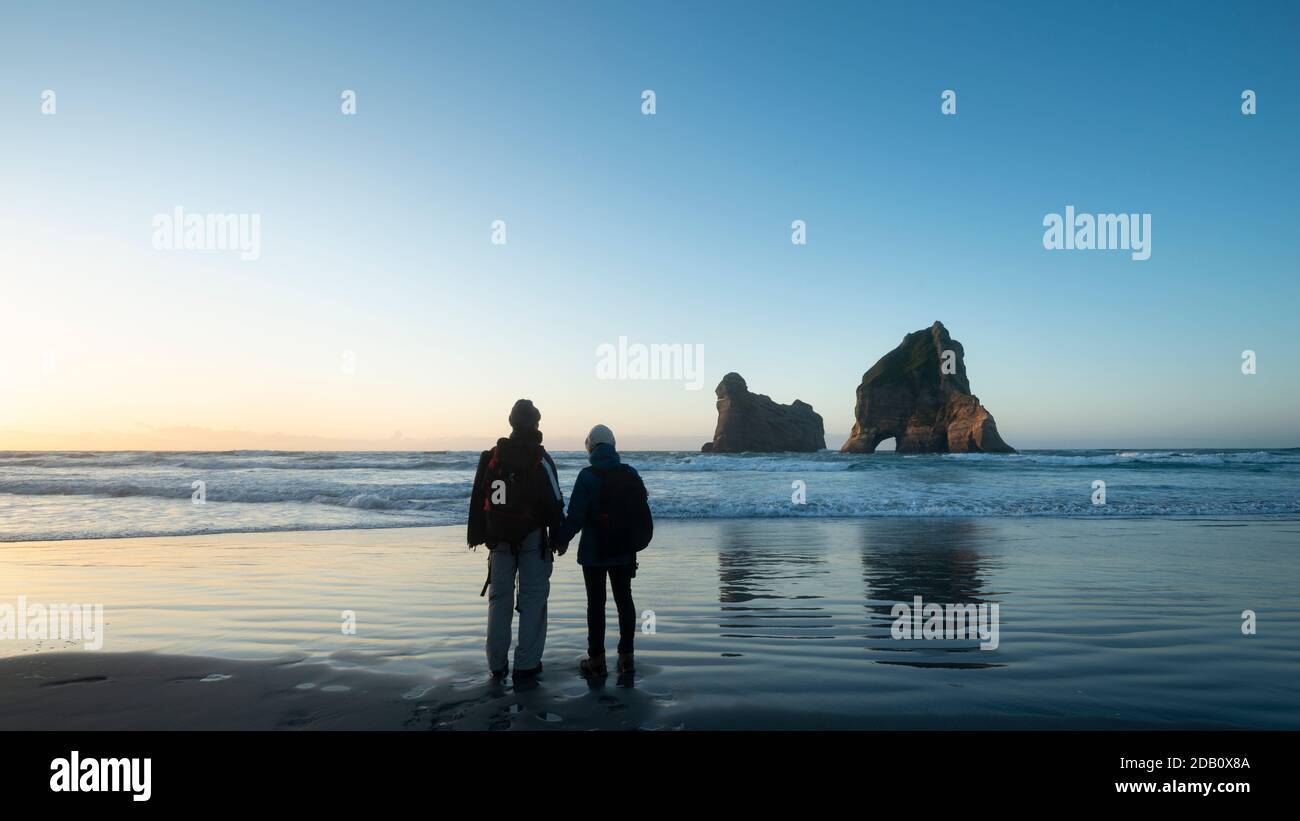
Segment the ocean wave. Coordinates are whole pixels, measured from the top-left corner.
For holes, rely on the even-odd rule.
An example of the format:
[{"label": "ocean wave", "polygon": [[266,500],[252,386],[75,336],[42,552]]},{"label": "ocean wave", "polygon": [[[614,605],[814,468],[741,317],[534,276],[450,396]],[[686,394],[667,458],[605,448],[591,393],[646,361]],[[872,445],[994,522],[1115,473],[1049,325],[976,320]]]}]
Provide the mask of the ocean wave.
[{"label": "ocean wave", "polygon": [[249,470],[253,469],[319,471],[346,470],[402,471],[475,470],[479,454],[459,452],[383,453],[372,454],[352,453],[303,454],[279,452],[239,451],[235,452],[122,452],[98,453],[0,452],[0,467],[102,469],[140,467],[145,468],[203,470]]},{"label": "ocean wave", "polygon": [[823,454],[624,454],[625,460],[635,465],[640,472],[750,472],[775,473],[793,471],[831,472],[851,470],[855,465],[864,464],[864,457],[857,455],[825,452]]},{"label": "ocean wave", "polygon": [[0,543],[135,538],[176,537],[248,533],[315,532],[343,530],[374,530],[426,526],[438,523],[390,521],[342,524],[292,523],[277,525],[223,525],[214,527],[197,525],[183,526],[161,523],[155,526],[136,526],[107,529],[101,527],[69,528],[53,532],[39,531],[5,533],[0,536]]},{"label": "ocean wave", "polygon": [[1222,467],[1264,467],[1286,465],[1300,466],[1300,450],[1210,451],[1119,451],[1110,450],[1093,452],[1025,451],[1014,454],[898,454],[890,451],[873,454],[845,454],[833,450],[806,454],[716,454],[651,452],[624,454],[641,472],[780,472],[797,471],[820,472],[859,471],[899,469],[901,459],[906,464],[958,464],[1012,468],[1030,466],[1061,467],[1129,466]]},{"label": "ocean wave", "polygon": [[[1011,505],[1004,507],[933,502],[866,507],[849,504],[812,504],[800,506],[772,502],[735,504],[730,506],[677,504],[651,506],[658,521],[684,521],[776,519],[858,520],[876,518],[1092,518],[1115,519],[1182,517],[1232,517],[1284,515],[1300,515],[1300,503],[1277,504],[1246,502],[1220,504],[1110,505],[1103,507],[1073,504]],[[184,519],[176,516],[126,522],[107,520],[86,520],[62,523],[45,529],[11,528],[0,531],[0,543],[61,540],[207,535],[237,533],[387,529],[405,527],[464,526],[464,511],[457,505],[455,511],[445,510],[438,513],[385,511],[384,518],[363,518],[345,522],[298,519],[241,523],[237,520],[183,523]]]},{"label": "ocean wave", "polygon": [[849,500],[826,501],[795,505],[780,500],[762,501],[739,501],[721,505],[705,501],[652,503],[653,515],[659,519],[827,518],[878,518],[893,517],[933,518],[1112,517],[1223,516],[1242,516],[1300,514],[1300,500],[1203,502],[1199,501],[1128,502],[1094,506],[1089,501],[1075,502],[1035,500],[994,503],[983,501],[925,500],[865,503]]},{"label": "ocean wave", "polygon": [[903,455],[904,459],[939,459],[978,464],[982,463],[1006,466],[1025,465],[1039,465],[1055,467],[1134,466],[1192,468],[1201,467],[1263,467],[1279,465],[1300,465],[1300,451],[1112,451],[1092,453],[1023,452],[1015,454],[989,454],[979,453],[924,455]]},{"label": "ocean wave", "polygon": [[[297,502],[375,510],[440,510],[450,501],[468,501],[468,490],[464,483],[423,483],[365,486],[290,484],[222,484],[219,478],[213,478],[204,487],[207,502],[259,504]],[[171,483],[118,480],[67,480],[30,479],[24,480],[0,479],[0,493],[22,496],[63,496],[117,498],[191,499],[195,491],[188,481]]]},{"label": "ocean wave", "polygon": [[[655,515],[662,519],[737,519],[752,518],[1234,516],[1300,514],[1300,450],[1115,449],[1103,451],[1026,451],[1018,454],[864,455],[826,451],[804,454],[704,454],[693,452],[626,452],[623,457],[644,475]],[[243,451],[214,453],[68,453],[0,452],[0,542],[40,531],[40,539],[421,525],[464,525],[476,452],[350,453],[290,453]],[[568,497],[587,454],[557,451],[561,488]],[[1093,481],[1107,481],[1108,504],[1092,506]],[[204,480],[207,506],[190,506],[194,480]],[[796,479],[804,483],[806,505],[790,502]]]}]

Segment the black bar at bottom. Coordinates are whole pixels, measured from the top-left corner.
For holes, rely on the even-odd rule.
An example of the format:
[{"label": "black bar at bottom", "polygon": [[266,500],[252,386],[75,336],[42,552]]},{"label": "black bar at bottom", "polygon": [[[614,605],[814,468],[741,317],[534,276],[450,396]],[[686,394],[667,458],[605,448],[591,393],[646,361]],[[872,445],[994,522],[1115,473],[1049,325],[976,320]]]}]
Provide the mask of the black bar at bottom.
[{"label": "black bar at bottom", "polygon": [[[1257,797],[1281,800],[1291,793],[1299,732],[1136,732],[842,732],[626,733],[152,732],[67,733],[13,732],[0,735],[0,761],[6,800],[27,799],[49,808],[149,810],[290,807],[301,810],[412,800],[432,812],[519,812],[532,805],[561,812],[647,806],[689,807],[697,794],[740,807],[768,807],[774,798],[806,799],[809,812],[838,797],[873,803],[884,799],[974,807],[1053,803],[1054,807],[1193,799],[1220,810]],[[52,790],[52,778],[67,788],[74,754],[88,786],[109,766],[123,773],[121,759],[137,759],[137,779],[117,791]],[[149,759],[149,800],[134,800],[133,787],[143,780],[144,759]],[[1210,784],[1208,796],[1189,784]]]}]

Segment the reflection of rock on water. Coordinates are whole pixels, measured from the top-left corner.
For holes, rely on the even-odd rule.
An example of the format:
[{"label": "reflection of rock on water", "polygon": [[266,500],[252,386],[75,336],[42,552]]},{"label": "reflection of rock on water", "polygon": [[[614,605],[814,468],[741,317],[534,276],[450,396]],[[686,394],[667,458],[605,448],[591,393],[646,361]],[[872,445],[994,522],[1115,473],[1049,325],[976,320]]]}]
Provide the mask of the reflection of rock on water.
[{"label": "reflection of rock on water", "polygon": [[[910,519],[887,522],[871,522],[862,528],[862,566],[869,647],[872,652],[898,653],[900,657],[875,659],[878,663],[925,667],[976,668],[1005,666],[995,661],[994,651],[980,651],[978,639],[956,640],[894,640],[890,631],[894,618],[891,611],[896,603],[911,604],[918,595],[928,604],[979,604],[997,602],[996,593],[987,589],[985,577],[999,562],[982,554],[987,526],[975,520]],[[957,662],[952,654],[971,655]]]},{"label": "reflection of rock on water", "polygon": [[721,637],[733,639],[833,639],[834,618],[817,602],[823,597],[824,581],[830,573],[823,531],[808,527],[808,535],[801,541],[791,540],[783,528],[772,528],[770,522],[737,522],[727,523],[718,553],[719,597],[722,612]]}]

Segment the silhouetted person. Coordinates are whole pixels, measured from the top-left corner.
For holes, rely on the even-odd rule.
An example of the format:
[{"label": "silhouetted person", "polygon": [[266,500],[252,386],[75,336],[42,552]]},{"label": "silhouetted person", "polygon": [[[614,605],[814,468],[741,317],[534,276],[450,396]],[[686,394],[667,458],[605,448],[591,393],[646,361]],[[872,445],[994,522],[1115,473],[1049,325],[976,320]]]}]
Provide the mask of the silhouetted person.
[{"label": "silhouetted person", "polygon": [[542,435],[539,429],[540,413],[528,399],[519,399],[508,416],[512,431],[509,437],[499,439],[495,447],[481,454],[471,495],[467,540],[471,547],[484,543],[490,547],[488,579],[483,592],[490,590],[486,653],[493,679],[503,679],[509,672],[508,658],[512,627],[516,573],[519,579],[518,610],[520,614],[518,637],[514,660],[515,680],[540,674],[547,629],[547,607],[553,558],[548,532],[562,523],[564,504],[553,459],[541,445]]},{"label": "silhouetted person", "polygon": [[571,538],[581,529],[577,561],[582,566],[587,595],[588,655],[580,664],[581,671],[590,677],[607,674],[604,643],[605,629],[606,580],[612,590],[618,612],[619,634],[617,672],[623,674],[634,671],[634,639],[637,617],[631,591],[631,582],[637,571],[637,552],[645,547],[652,537],[653,525],[644,485],[636,470],[620,461],[612,431],[604,425],[595,425],[585,441],[591,465],[580,472],[575,484],[566,518],[555,536],[556,551],[563,555]]}]

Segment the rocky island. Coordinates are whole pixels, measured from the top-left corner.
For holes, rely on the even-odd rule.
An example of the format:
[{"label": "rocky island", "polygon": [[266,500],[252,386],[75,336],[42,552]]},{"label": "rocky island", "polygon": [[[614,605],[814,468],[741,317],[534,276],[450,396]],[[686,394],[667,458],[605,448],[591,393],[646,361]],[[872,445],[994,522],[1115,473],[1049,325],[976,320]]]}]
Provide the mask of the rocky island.
[{"label": "rocky island", "polygon": [[898,453],[1015,453],[1014,449],[1001,439],[992,416],[971,392],[961,344],[953,339],[940,321],[930,327],[907,334],[899,346],[884,356],[865,373],[857,390],[854,427],[841,452],[872,453],[881,442],[894,437]]},{"label": "rocky island", "polygon": [[779,404],[765,395],[751,393],[745,381],[738,373],[727,373],[716,388],[718,419],[713,440],[702,447],[703,452],[731,453],[748,452],[812,452],[826,448],[823,418],[813,410],[812,406],[797,399],[790,405]]}]

